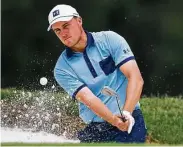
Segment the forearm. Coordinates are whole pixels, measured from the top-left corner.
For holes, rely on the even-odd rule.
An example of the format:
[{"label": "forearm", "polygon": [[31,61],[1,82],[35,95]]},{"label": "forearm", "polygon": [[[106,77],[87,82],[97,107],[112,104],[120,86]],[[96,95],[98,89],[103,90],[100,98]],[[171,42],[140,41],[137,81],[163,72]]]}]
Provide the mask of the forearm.
[{"label": "forearm", "polygon": [[123,109],[132,113],[135,107],[135,106],[139,100],[142,92],[143,84],[143,79],[141,78],[132,77],[128,79],[127,92],[126,90],[127,95],[126,93],[126,99],[125,104]]},{"label": "forearm", "polygon": [[86,103],[86,100],[85,103],[93,112],[106,121],[113,125],[115,125],[114,122],[114,116],[110,110],[106,107],[107,106],[103,104],[99,98],[96,97],[94,98],[95,97],[91,98],[91,102],[89,99]]},{"label": "forearm", "polygon": [[[114,115],[112,113],[107,107],[105,104],[103,104],[101,100],[94,95],[87,89],[84,90],[86,91],[82,90],[81,91],[79,95],[78,93],[78,97],[77,99],[81,102],[85,104],[87,106],[97,115],[106,121],[115,126],[115,120],[116,122],[115,118],[116,119]],[[83,93],[87,92],[86,93],[86,94]],[[85,92],[82,92],[83,91]]]}]

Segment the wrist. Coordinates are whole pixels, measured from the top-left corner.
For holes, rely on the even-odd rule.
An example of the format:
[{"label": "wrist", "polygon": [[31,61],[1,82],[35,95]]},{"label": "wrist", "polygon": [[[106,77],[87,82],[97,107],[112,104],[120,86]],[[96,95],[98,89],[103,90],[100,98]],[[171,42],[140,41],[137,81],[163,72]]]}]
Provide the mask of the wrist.
[{"label": "wrist", "polygon": [[130,111],[124,110],[123,111],[123,115],[132,115],[132,113]]},{"label": "wrist", "polygon": [[127,111],[131,113],[132,115],[133,110],[134,110],[132,106],[130,105],[124,105],[123,110],[123,111]]}]

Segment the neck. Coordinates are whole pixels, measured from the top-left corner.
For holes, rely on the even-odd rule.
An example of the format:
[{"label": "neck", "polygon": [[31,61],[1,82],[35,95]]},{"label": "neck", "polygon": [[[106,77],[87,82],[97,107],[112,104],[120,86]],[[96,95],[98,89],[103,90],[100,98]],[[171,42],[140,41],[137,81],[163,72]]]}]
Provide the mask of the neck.
[{"label": "neck", "polygon": [[84,30],[82,28],[81,32],[82,30],[81,35],[81,37],[80,37],[78,42],[72,47],[71,47],[73,51],[79,52],[83,52],[87,44],[87,36]]}]

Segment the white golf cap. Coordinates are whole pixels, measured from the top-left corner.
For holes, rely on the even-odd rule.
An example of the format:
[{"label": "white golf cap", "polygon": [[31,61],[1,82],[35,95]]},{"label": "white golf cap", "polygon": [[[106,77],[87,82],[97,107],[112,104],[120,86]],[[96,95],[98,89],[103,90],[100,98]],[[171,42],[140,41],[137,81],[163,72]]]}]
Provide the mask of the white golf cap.
[{"label": "white golf cap", "polygon": [[50,30],[52,25],[57,22],[62,21],[67,21],[71,20],[74,16],[79,17],[79,15],[75,8],[71,7],[70,5],[60,4],[62,5],[58,5],[53,8],[50,12],[48,16],[49,26],[47,30],[48,31]]}]

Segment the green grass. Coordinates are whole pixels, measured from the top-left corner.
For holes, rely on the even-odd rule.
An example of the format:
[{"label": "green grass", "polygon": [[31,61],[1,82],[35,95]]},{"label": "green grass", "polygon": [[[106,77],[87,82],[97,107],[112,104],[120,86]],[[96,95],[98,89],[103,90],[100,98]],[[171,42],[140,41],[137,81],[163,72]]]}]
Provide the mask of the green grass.
[{"label": "green grass", "polygon": [[[179,98],[163,97],[165,98],[150,97],[152,98],[142,98],[140,101],[146,124],[148,131],[148,137],[147,142],[148,144],[153,143],[160,145],[163,144],[169,144],[174,145],[183,144],[183,99]],[[9,101],[15,101],[17,97],[17,96],[15,96],[14,89],[9,89],[11,90],[4,89],[6,90],[1,90],[1,99]],[[69,102],[69,104],[66,109],[65,103],[62,107],[67,110],[69,110],[67,114],[70,115],[78,115],[78,112],[76,104],[68,98],[70,100],[67,100],[67,105]],[[52,106],[54,100],[55,101],[61,101],[63,97],[66,97],[66,94],[62,92],[58,93],[47,93],[49,99],[51,97],[50,96],[54,94],[55,99],[48,101],[49,105]],[[21,95],[21,91],[16,91],[16,94],[19,98]],[[34,96],[36,95],[40,96],[38,91],[36,92],[32,92]],[[25,94],[24,99],[27,98],[26,95],[26,91]],[[33,98],[28,99],[32,101]]]},{"label": "green grass", "polygon": [[150,144],[152,145],[146,144],[130,144],[114,143],[4,143],[0,145],[5,146],[157,146],[157,144]]},{"label": "green grass", "polygon": [[14,93],[12,92],[16,89],[1,89],[1,100],[5,99],[9,99],[9,98],[13,97]]},{"label": "green grass", "polygon": [[177,98],[170,98],[166,97],[168,98],[143,98],[141,101],[141,106],[144,116],[148,130],[148,134],[157,142],[163,144],[183,144],[183,99]]}]

